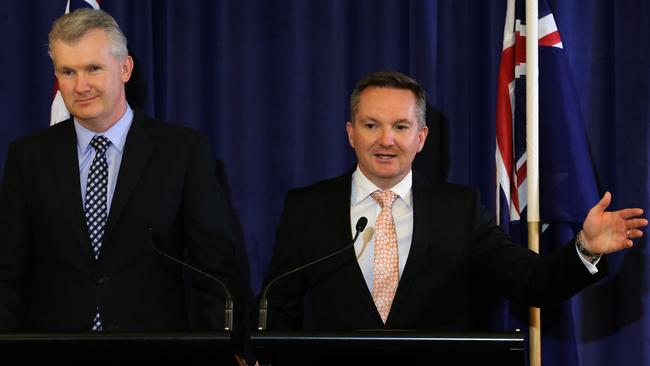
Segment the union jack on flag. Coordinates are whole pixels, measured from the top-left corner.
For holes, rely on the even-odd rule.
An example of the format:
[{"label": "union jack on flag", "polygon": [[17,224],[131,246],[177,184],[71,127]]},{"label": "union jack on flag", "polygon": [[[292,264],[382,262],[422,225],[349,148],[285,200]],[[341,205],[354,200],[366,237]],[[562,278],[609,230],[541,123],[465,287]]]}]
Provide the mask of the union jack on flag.
[{"label": "union jack on flag", "polygon": [[[58,87],[58,83],[55,78],[55,82],[53,92],[53,99],[51,107],[51,115],[50,126],[68,119],[70,115],[65,105]],[[99,9],[100,0],[67,0],[65,14],[80,8],[90,8]]]},{"label": "union jack on flag", "polygon": [[[540,0],[538,28],[539,34],[539,139],[540,213],[542,222],[548,224],[559,222],[571,223],[573,227],[582,222],[590,207],[598,201],[598,193],[586,130],[582,119],[575,89],[570,74],[561,35],[550,7],[544,0]],[[511,222],[519,221],[527,206],[527,177],[525,89],[526,64],[525,45],[526,30],[523,1],[509,0],[507,10],[498,82],[496,117],[496,149],[495,153],[497,198],[497,221],[508,231]],[[566,240],[574,235],[572,227],[566,234],[570,234]]]},{"label": "union jack on flag", "polygon": [[[581,228],[582,223],[589,210],[599,199],[596,174],[590,153],[588,137],[581,113],[576,92],[565,53],[570,37],[563,39],[561,35],[571,34],[561,32],[557,25],[555,16],[545,0],[539,0],[538,40],[539,84],[539,206],[543,232],[540,238],[540,253],[550,252],[557,246],[569,242]],[[497,218],[505,231],[510,233],[517,242],[525,245],[527,241],[527,225],[519,219],[526,216],[527,200],[526,114],[525,89],[526,67],[525,43],[526,31],[523,0],[508,0],[497,92],[496,133],[495,161],[496,165],[496,198]],[[557,309],[547,311],[549,322],[544,323],[542,358],[549,365],[580,365],[578,331],[579,322],[573,318],[573,299],[564,303]],[[516,324],[516,316],[510,319]]]}]

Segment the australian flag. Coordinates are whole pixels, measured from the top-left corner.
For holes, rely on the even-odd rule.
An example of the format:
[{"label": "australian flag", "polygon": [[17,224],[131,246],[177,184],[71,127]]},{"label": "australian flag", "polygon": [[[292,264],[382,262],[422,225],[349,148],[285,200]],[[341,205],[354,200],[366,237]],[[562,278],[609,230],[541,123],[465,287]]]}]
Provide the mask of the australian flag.
[{"label": "australian flag", "polygon": [[[540,252],[549,252],[572,239],[579,230],[590,208],[599,201],[597,177],[591,155],[589,142],[562,41],[562,32],[558,27],[552,10],[545,0],[539,0],[538,38],[539,46],[539,168],[540,214],[542,229]],[[525,94],[526,61],[525,48],[526,30],[524,0],[508,0],[506,19],[498,82],[496,130],[496,204],[499,223],[517,242],[525,244],[527,240],[526,208],[527,202],[526,107]],[[542,309],[542,358],[547,365],[579,365],[574,323],[571,314],[571,300],[556,309]]]}]

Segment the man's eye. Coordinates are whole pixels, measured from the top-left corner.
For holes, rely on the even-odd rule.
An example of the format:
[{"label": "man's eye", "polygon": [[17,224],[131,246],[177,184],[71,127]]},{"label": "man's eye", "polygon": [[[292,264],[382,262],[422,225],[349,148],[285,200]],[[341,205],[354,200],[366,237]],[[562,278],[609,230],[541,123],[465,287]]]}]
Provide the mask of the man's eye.
[{"label": "man's eye", "polygon": [[102,67],[96,66],[92,65],[94,66],[90,66],[89,69],[90,72],[96,72],[102,69],[100,68]]},{"label": "man's eye", "polygon": [[71,70],[62,70],[58,72],[59,75],[63,77],[70,77],[74,75],[74,72]]},{"label": "man's eye", "polygon": [[409,129],[409,126],[407,125],[402,124],[398,124],[396,127],[397,130],[405,130]]},{"label": "man's eye", "polygon": [[376,124],[374,123],[368,122],[363,125],[368,129],[372,129],[376,127]]}]

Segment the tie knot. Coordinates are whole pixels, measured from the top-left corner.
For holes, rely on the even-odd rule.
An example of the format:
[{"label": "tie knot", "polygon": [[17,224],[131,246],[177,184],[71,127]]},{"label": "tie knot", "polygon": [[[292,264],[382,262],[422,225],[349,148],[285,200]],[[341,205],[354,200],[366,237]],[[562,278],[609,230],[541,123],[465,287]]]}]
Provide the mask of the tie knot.
[{"label": "tie knot", "polygon": [[102,135],[95,135],[92,139],[90,143],[99,155],[100,154],[104,154],[108,148],[110,141],[108,138]]},{"label": "tie knot", "polygon": [[371,195],[375,201],[379,204],[382,209],[387,208],[391,208],[394,202],[398,196],[393,192],[389,190],[384,191],[380,191],[378,190],[374,192]]}]

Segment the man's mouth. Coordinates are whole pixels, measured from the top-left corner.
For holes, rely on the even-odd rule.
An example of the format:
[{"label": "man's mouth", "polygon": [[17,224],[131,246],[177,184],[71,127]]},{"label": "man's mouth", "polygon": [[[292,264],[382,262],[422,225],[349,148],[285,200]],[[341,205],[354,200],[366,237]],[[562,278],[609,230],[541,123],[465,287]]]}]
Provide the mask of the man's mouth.
[{"label": "man's mouth", "polygon": [[86,104],[94,100],[95,98],[95,96],[91,96],[93,97],[89,97],[82,99],[77,99],[77,101],[76,102],[80,104]]},{"label": "man's mouth", "polygon": [[374,156],[381,160],[386,160],[391,159],[396,157],[396,155],[394,154],[374,154]]}]

